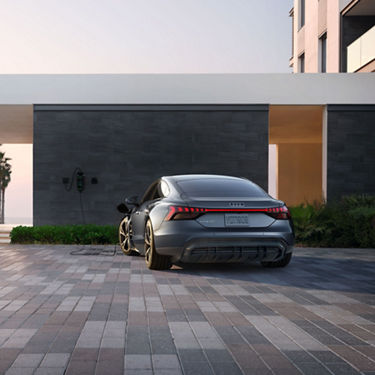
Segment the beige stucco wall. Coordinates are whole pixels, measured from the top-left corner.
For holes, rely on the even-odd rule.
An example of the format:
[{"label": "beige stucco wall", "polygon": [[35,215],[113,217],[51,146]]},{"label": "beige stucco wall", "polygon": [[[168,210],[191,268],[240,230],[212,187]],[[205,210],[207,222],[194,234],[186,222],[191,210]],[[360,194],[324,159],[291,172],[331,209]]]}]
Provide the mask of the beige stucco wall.
[{"label": "beige stucco wall", "polygon": [[340,11],[352,0],[322,0],[316,1],[306,0],[305,26],[298,30],[299,20],[299,6],[300,0],[294,0],[294,36],[293,70],[295,74],[299,71],[298,56],[305,52],[305,73],[315,73],[319,72],[320,51],[319,50],[319,37],[327,30],[327,72],[332,73],[339,72],[340,40]]},{"label": "beige stucco wall", "polygon": [[339,72],[340,56],[340,2],[337,0],[329,0],[327,4],[327,71],[332,73]]},{"label": "beige stucco wall", "polygon": [[322,202],[322,144],[312,143],[314,144],[308,144],[278,144],[278,198],[284,201],[287,205],[291,206],[298,205],[302,203]]},{"label": "beige stucco wall", "polygon": [[283,106],[271,105],[269,108],[269,143],[277,145],[277,162],[273,172],[277,191],[276,196],[290,205],[296,205],[307,202],[322,201],[323,193],[322,177],[323,179],[322,148],[323,123],[325,106]]},{"label": "beige stucco wall", "polygon": [[326,31],[327,27],[327,1],[329,0],[319,0],[318,5],[318,35],[320,35],[324,33]]},{"label": "beige stucco wall", "polygon": [[297,53],[295,57],[296,61],[295,60],[294,66],[295,72],[297,72],[299,68],[298,62],[298,58],[305,50],[305,29],[304,27],[298,31],[297,34],[294,34],[297,36],[296,41],[296,49]]},{"label": "beige stucco wall", "polygon": [[318,6],[319,2],[315,1],[306,1],[306,7],[305,42],[305,72],[318,72],[318,11]]},{"label": "beige stucco wall", "polygon": [[304,51],[305,55],[305,72],[313,72],[317,71],[318,57],[318,42],[316,36],[318,33],[318,2],[312,1],[306,1],[305,6],[306,10],[305,15],[305,25],[299,29],[300,19],[300,0],[294,0],[294,30],[295,34],[294,49],[294,59],[293,70],[296,74],[299,70],[298,58]]}]

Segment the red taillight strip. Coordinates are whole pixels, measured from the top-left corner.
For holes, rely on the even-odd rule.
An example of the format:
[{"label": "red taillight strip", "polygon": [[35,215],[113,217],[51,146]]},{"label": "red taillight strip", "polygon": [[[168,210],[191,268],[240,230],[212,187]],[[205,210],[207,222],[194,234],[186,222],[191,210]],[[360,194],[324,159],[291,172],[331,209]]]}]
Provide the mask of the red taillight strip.
[{"label": "red taillight strip", "polygon": [[202,208],[175,206],[170,206],[169,211],[165,219],[167,221],[172,220],[175,214],[182,213],[197,213],[195,214],[210,212],[264,212],[270,214],[280,214],[285,213],[289,216],[289,211],[287,207],[283,206],[271,208],[245,209],[247,208],[228,208],[224,209],[208,208]]},{"label": "red taillight strip", "polygon": [[[176,212],[176,207],[174,206],[170,206],[169,209],[169,211],[166,217],[165,218],[166,222],[167,221],[171,220],[174,215]],[[182,207],[178,207],[179,210]]]},{"label": "red taillight strip", "polygon": [[269,209],[242,209],[235,208],[231,209],[205,209],[206,212],[270,212]]}]

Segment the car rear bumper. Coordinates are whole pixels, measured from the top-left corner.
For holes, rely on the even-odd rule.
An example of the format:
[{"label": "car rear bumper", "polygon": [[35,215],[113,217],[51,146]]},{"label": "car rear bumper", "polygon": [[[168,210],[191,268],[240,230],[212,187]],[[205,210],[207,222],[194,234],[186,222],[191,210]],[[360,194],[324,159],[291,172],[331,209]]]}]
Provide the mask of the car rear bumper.
[{"label": "car rear bumper", "polygon": [[268,239],[253,239],[245,238],[241,240],[226,239],[210,241],[197,240],[187,245],[183,251],[179,260],[184,263],[197,263],[228,262],[239,262],[264,261],[275,261],[282,258],[288,252],[292,252],[292,247],[288,247],[286,243],[282,240]]},{"label": "car rear bumper", "polygon": [[[268,261],[276,261],[280,259],[287,253],[292,252],[294,242],[294,238],[291,231],[284,232],[242,231],[235,232],[221,231],[208,231],[204,228],[195,227],[193,223],[185,224],[180,223],[173,228],[173,232],[169,232],[166,228],[160,230],[155,233],[155,243],[157,252],[162,255],[166,255],[171,257],[172,262],[193,263],[237,262]],[[183,229],[184,225],[192,227]]]}]

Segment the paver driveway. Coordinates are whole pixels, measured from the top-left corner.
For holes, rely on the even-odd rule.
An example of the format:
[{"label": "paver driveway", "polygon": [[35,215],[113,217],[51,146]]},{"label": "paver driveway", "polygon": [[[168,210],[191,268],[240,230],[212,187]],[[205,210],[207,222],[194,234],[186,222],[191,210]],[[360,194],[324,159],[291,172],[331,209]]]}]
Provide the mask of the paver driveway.
[{"label": "paver driveway", "polygon": [[61,246],[28,246],[4,245],[0,248],[0,373],[13,374],[135,374],[283,374],[375,374],[375,250],[352,250],[296,249],[294,259],[286,269],[265,269],[257,265],[198,265],[161,272],[146,269],[144,259],[139,257],[92,255],[70,255],[83,247]]}]

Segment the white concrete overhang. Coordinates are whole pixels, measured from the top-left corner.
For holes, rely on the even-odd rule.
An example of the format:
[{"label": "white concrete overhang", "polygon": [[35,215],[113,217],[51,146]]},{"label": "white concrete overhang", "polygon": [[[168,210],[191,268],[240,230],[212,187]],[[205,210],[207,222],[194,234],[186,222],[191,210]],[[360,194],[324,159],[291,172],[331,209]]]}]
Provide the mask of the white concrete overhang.
[{"label": "white concrete overhang", "polygon": [[32,143],[32,126],[33,122],[32,105],[37,104],[202,104],[252,104],[297,105],[354,104],[375,104],[375,73],[350,74],[342,74],[132,74],[64,75],[0,75],[0,143]]}]

